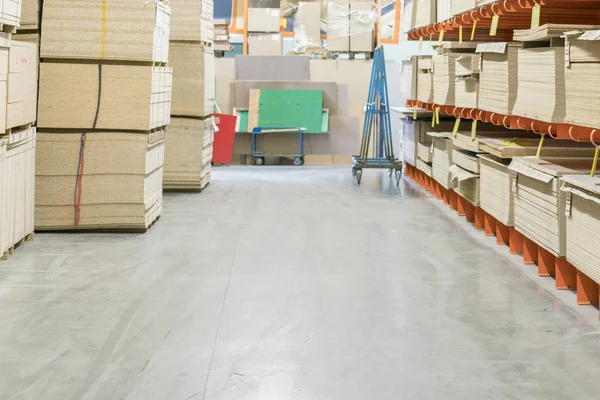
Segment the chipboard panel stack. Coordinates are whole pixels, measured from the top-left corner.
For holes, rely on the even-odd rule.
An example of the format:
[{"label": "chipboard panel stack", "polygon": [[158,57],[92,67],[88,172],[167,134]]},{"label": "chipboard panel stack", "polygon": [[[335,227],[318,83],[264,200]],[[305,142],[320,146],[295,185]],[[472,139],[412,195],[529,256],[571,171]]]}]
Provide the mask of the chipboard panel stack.
[{"label": "chipboard panel stack", "polygon": [[13,31],[20,23],[21,1],[1,1],[0,21],[4,26],[4,32],[0,33],[0,90],[2,94],[0,104],[0,258],[5,259],[17,245],[33,237],[35,161],[36,132],[35,123],[37,111],[37,68],[38,64],[37,45],[11,40],[11,34],[6,32]]},{"label": "chipboard panel stack", "polygon": [[187,0],[171,0],[170,4],[173,10],[169,65],[173,68],[172,118],[168,133],[165,156],[165,168],[163,188],[170,190],[184,190],[199,191],[204,189],[210,181],[211,172],[212,148],[214,137],[214,122],[210,115],[214,112],[215,80],[213,37],[214,29],[212,17],[213,4],[212,0],[193,1]]},{"label": "chipboard panel stack", "polygon": [[41,12],[41,0],[22,0],[21,9],[21,21],[16,33],[12,38],[22,41],[39,44],[39,28]]},{"label": "chipboard panel stack", "polygon": [[37,230],[112,230],[145,231],[162,213],[162,184],[166,128],[170,120],[172,69],[166,66],[169,54],[170,7],[163,1],[134,2],[119,0],[108,0],[101,2],[76,2],[69,0],[46,0],[43,4],[41,42],[41,54],[38,113],[38,149],[36,159],[36,187],[35,226]]}]

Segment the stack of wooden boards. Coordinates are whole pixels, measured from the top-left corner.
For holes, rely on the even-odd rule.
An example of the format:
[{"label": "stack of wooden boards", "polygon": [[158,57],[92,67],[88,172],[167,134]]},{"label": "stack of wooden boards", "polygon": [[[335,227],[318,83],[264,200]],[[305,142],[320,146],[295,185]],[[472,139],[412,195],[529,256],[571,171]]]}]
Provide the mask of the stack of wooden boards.
[{"label": "stack of wooden boards", "polygon": [[229,31],[228,29],[229,25],[229,21],[225,20],[214,20],[214,47],[215,55],[219,54],[222,57],[224,52],[228,52],[232,50],[232,47],[229,41]]},{"label": "stack of wooden boards", "polygon": [[185,0],[170,1],[172,12],[171,22],[174,28],[171,35],[169,64],[173,69],[173,82],[171,114],[172,118],[168,133],[165,155],[164,188],[171,190],[185,190],[200,191],[209,184],[211,175],[212,148],[214,137],[214,123],[210,115],[214,112],[215,86],[215,78],[213,40],[212,0],[193,1]]},{"label": "stack of wooden boards", "polygon": [[[234,145],[234,155],[240,157],[244,163],[251,153],[251,128],[256,125],[271,126],[276,125],[295,126],[299,124],[307,129],[304,142],[305,164],[312,165],[350,164],[353,153],[360,147],[359,118],[350,116],[348,84],[324,81],[312,81],[309,56],[235,56],[235,79],[231,84],[231,103],[234,113],[240,117]],[[299,150],[298,135],[290,132],[261,135],[257,141],[257,149],[268,155],[297,154]],[[250,116],[256,117],[260,105],[252,95],[261,97],[272,105],[275,97],[280,107],[286,104],[291,105],[276,115],[278,119],[269,118],[250,121]],[[311,118],[302,120],[303,116],[310,115],[303,112],[292,116],[288,112],[291,108],[299,109],[300,101],[309,105]],[[322,70],[329,69],[337,63],[361,63],[362,61],[340,60],[312,60],[324,64]],[[279,119],[286,116],[291,118]],[[262,97],[264,93],[269,97]]]},{"label": "stack of wooden boards", "polygon": [[36,135],[35,123],[37,110],[37,74],[38,64],[37,45],[13,40],[11,34],[20,23],[20,1],[2,1],[0,11],[0,20],[4,32],[0,33],[0,93],[2,93],[0,104],[0,258],[6,258],[16,246],[33,236]]},{"label": "stack of wooden boards", "polygon": [[39,84],[38,143],[36,162],[36,189],[35,226],[37,230],[145,230],[161,215],[163,170],[166,127],[170,122],[172,71],[168,66],[171,9],[162,1],[140,3],[111,0],[104,2],[75,2],[68,0],[45,0],[43,6],[42,19],[40,80]]}]

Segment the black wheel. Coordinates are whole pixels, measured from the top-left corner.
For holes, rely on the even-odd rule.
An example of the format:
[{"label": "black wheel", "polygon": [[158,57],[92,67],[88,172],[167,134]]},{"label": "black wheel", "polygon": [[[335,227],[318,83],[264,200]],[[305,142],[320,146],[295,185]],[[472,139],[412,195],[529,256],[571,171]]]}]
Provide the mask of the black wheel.
[{"label": "black wheel", "polygon": [[391,178],[393,174],[394,169],[393,171],[393,169],[389,169],[389,177]]},{"label": "black wheel", "polygon": [[357,172],[356,168],[354,165],[352,168],[352,176],[355,177]]},{"label": "black wheel", "polygon": [[255,157],[254,159],[255,165],[261,166],[265,164],[265,160],[264,157]]},{"label": "black wheel", "polygon": [[396,174],[395,172],[396,178],[396,182],[398,186],[399,184],[402,176],[402,172],[400,170],[396,170]]},{"label": "black wheel", "polygon": [[304,158],[302,157],[295,157],[294,160],[294,165],[296,166],[300,166],[304,165]]},{"label": "black wheel", "polygon": [[360,170],[356,172],[356,177],[358,185],[362,184],[361,183],[362,173],[362,171]]}]

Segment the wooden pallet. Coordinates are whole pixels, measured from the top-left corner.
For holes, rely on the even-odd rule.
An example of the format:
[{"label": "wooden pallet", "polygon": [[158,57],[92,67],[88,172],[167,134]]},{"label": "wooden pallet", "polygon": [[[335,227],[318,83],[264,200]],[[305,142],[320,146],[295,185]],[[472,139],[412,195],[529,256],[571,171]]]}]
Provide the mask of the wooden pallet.
[{"label": "wooden pallet", "polygon": [[13,255],[15,250],[25,244],[25,242],[28,242],[33,240],[35,235],[34,232],[31,232],[12,246],[7,250],[4,252],[0,258],[0,260],[4,261],[8,260],[8,257]]}]

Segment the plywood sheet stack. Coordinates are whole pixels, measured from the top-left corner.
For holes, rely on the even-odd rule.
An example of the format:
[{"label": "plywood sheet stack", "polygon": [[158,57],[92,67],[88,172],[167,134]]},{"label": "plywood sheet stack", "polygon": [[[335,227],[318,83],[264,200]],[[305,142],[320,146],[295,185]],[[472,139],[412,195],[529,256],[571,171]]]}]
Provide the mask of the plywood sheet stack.
[{"label": "plywood sheet stack", "polygon": [[566,196],[560,189],[560,178],[565,175],[585,175],[591,172],[593,160],[589,158],[548,158],[525,157],[513,159],[509,167],[517,176],[515,197],[515,228],[525,236],[555,256],[563,258],[566,254],[566,225],[565,206]]},{"label": "plywood sheet stack", "polygon": [[565,98],[565,83],[564,40],[554,38],[553,33],[539,33],[542,27],[530,30],[516,31],[514,35],[515,40],[529,41],[546,40],[532,47],[527,46],[518,50],[518,81],[517,96],[513,111],[514,115],[521,116],[546,122],[560,123],[564,121],[566,109]]},{"label": "plywood sheet stack", "polygon": [[518,51],[523,46],[519,43],[492,43],[478,45],[477,52],[481,54],[482,60],[479,85],[479,108],[486,111],[497,113],[504,115],[512,115],[517,96],[519,66],[518,63]]},{"label": "plywood sheet stack", "polygon": [[479,80],[481,56],[478,54],[461,54],[455,61],[455,72],[456,76],[455,89],[455,104],[457,107],[468,108],[478,108]]},{"label": "plywood sheet stack", "polygon": [[172,70],[166,66],[169,55],[170,8],[162,0],[143,3],[109,0],[105,2],[75,2],[68,0],[45,0],[43,6],[40,77],[38,125],[39,129],[36,162],[36,188],[35,225],[37,230],[126,230],[145,231],[162,213],[162,183],[166,127],[170,121]]},{"label": "plywood sheet stack", "polygon": [[211,171],[212,148],[214,137],[214,125],[211,116],[214,110],[215,88],[215,79],[213,38],[205,33],[212,30],[212,0],[193,1],[181,0],[172,1],[172,26],[187,25],[188,29],[179,29],[175,35],[171,35],[169,64],[173,69],[172,119],[167,138],[165,158],[164,188],[171,190],[185,190],[200,191],[210,183]]},{"label": "plywood sheet stack", "polygon": [[600,31],[594,30],[582,33],[568,35],[569,55],[567,60],[568,66],[565,70],[566,110],[565,122],[596,128],[600,127],[600,118],[598,111],[600,107],[600,90],[599,86],[600,66],[600,43],[598,39]]},{"label": "plywood sheet stack", "polygon": [[600,247],[597,242],[597,237],[600,226],[600,177],[592,177],[584,175],[568,175],[561,178],[562,185],[561,189],[570,199],[570,210],[565,210],[566,218],[566,259],[574,266],[597,283],[600,283]]},{"label": "plywood sheet stack", "polygon": [[22,0],[21,5],[21,17],[20,24],[16,32],[12,38],[22,41],[39,44],[39,31],[41,12],[41,0]]}]

